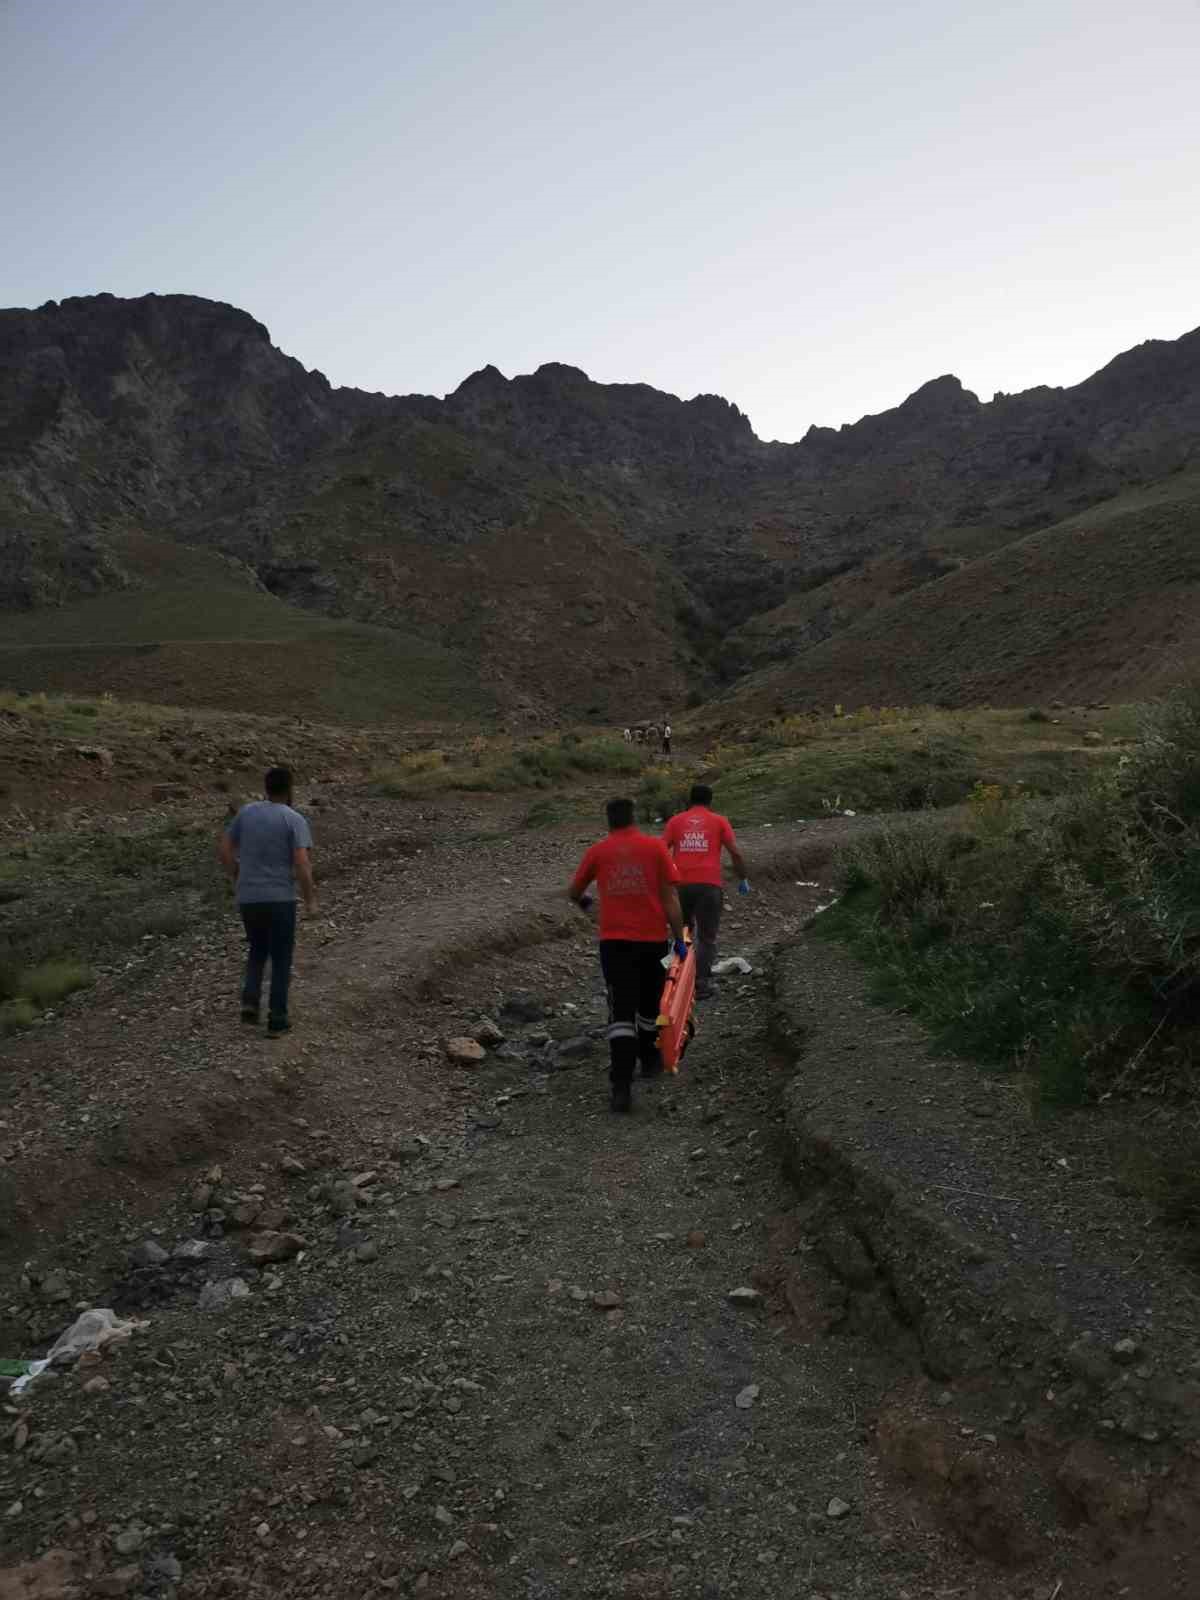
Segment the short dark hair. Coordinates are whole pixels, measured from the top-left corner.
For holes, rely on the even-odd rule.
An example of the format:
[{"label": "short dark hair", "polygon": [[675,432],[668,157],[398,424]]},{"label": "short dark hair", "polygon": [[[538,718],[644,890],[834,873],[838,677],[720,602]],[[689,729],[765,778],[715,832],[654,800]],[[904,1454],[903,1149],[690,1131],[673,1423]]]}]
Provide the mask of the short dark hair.
[{"label": "short dark hair", "polygon": [[710,786],[700,783],[692,784],[689,799],[689,804],[710,806],[713,798],[713,792]]},{"label": "short dark hair", "polygon": [[272,797],[290,795],[293,784],[292,772],[290,768],[283,766],[272,766],[264,775],[264,789],[267,796]]},{"label": "short dark hair", "polygon": [[621,797],[608,801],[606,808],[606,814],[608,825],[611,829],[626,827],[632,825],[635,819],[635,806],[632,799]]}]

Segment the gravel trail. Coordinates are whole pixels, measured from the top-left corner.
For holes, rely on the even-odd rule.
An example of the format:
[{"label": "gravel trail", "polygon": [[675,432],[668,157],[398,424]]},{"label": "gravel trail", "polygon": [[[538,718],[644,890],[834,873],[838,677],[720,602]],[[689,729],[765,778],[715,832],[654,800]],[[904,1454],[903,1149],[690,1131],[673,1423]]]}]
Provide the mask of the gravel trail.
[{"label": "gravel trail", "polygon": [[[1018,1600],[1055,1591],[1055,1573],[1008,1573],[972,1559],[879,1469],[872,1419],[913,1377],[874,1345],[834,1332],[833,1291],[804,1238],[803,1209],[782,1174],[777,1137],[780,1069],[769,1048],[769,945],[793,937],[823,891],[764,869],[762,894],[727,915],[722,944],[755,965],[706,1006],[682,1075],[640,1090],[632,1119],[607,1114],[601,997],[591,931],[551,896],[583,847],[579,825],[522,836],[465,811],[455,818],[457,838],[381,873],[362,866],[341,879],[301,949],[295,1034],[277,1046],[238,1028],[229,999],[237,943],[231,929],[169,956],[135,988],[113,986],[7,1056],[7,1182],[20,1218],[7,1242],[36,1241],[24,1278],[14,1262],[4,1328],[15,1355],[62,1329],[78,1304],[114,1305],[149,1324],[104,1361],[43,1381],[10,1408],[0,1481],[6,1552],[0,1597],[21,1594],[15,1564],[40,1562],[43,1600],[76,1595],[554,1597],[798,1597],[802,1600]],[[444,1039],[475,1030],[486,1013],[507,1036],[475,1069],[449,1062]],[[129,1248],[148,1236],[165,1249],[200,1237],[206,1259],[130,1268]],[[266,1228],[296,1235],[279,1262],[254,1265],[246,1246]],[[799,841],[762,834],[745,847],[783,869]],[[213,1311],[208,1301],[236,1277],[250,1292]],[[28,1212],[37,1171],[45,1203]],[[811,860],[828,853],[815,829]]]}]

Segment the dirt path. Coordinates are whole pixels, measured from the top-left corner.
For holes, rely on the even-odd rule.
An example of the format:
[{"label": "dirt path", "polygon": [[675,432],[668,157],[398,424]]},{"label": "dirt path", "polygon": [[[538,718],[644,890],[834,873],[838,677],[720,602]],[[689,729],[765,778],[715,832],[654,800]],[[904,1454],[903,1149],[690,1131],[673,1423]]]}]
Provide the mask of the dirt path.
[{"label": "dirt path", "polygon": [[[56,1265],[66,1276],[62,1299],[9,1279],[7,1336],[54,1335],[79,1302],[144,1310],[150,1325],[122,1353],[39,1386],[0,1457],[0,1506],[10,1563],[61,1548],[59,1595],[556,1597],[649,1596],[1008,1600],[1054,1591],[1055,1573],[1009,1574],[972,1561],[881,1473],[873,1448],[873,1417],[908,1375],[866,1342],[828,1335],[830,1287],[810,1254],[774,1140],[779,1079],[768,1045],[767,945],[791,937],[821,892],[764,869],[759,899],[730,909],[723,942],[757,967],[708,1007],[682,1077],[645,1090],[632,1120],[607,1115],[599,991],[589,931],[553,900],[529,902],[529,879],[557,885],[582,847],[576,828],[472,840],[465,813],[455,843],[378,875],[349,876],[326,905],[333,930],[306,942],[298,976],[296,1033],[278,1048],[238,1029],[229,1012],[233,932],[181,953],[137,993],[113,992],[9,1055],[9,1187],[25,1209],[39,1171],[46,1202],[33,1217],[34,1277]],[[247,1263],[239,1219],[262,1205],[306,1240],[301,1255],[260,1271]],[[488,1012],[509,1037],[479,1070],[451,1067],[441,1045]],[[167,1248],[203,1233],[210,1259],[130,1271],[126,1251],[149,1231]],[[238,1276],[251,1292],[222,1312],[199,1309],[201,1286]],[[766,833],[745,843],[761,864],[789,865],[801,841]],[[818,829],[805,847],[816,864],[828,849]],[[467,964],[498,936],[504,954]],[[52,1096],[56,1116],[37,1118],[38,1097]],[[87,1195],[65,1187],[73,1159]],[[523,996],[528,1022],[503,1008]]]}]

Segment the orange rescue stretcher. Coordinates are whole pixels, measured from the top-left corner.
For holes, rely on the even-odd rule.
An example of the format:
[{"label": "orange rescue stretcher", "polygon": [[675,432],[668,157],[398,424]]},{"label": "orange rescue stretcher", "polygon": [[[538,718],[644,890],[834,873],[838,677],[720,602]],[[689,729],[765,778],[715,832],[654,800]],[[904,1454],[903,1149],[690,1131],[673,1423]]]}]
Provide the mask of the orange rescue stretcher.
[{"label": "orange rescue stretcher", "polygon": [[682,960],[673,953],[660,1004],[660,1013],[657,1019],[659,1051],[665,1072],[678,1073],[680,1062],[696,1030],[693,1016],[696,978],[696,953],[689,934],[687,956]]}]

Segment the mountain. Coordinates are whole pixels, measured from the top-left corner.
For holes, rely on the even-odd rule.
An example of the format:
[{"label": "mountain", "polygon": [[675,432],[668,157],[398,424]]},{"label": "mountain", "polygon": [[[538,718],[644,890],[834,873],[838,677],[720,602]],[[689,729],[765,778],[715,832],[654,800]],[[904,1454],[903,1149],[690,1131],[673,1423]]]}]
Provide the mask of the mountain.
[{"label": "mountain", "polygon": [[335,674],[340,649],[356,650],[364,679],[401,673],[395,696],[366,695],[372,705],[406,712],[412,677],[431,670],[440,689],[423,709],[454,715],[492,705],[509,718],[649,715],[697,699],[722,679],[777,663],[803,677],[807,659],[879,616],[946,590],[954,607],[964,573],[1020,547],[1028,534],[1200,466],[1200,333],[1137,347],[1073,389],[1041,388],[983,403],[951,376],[927,382],[897,408],[838,430],[815,428],[795,445],[760,442],[740,410],[715,395],[683,401],[640,384],[598,385],[576,368],[553,363],[513,380],[486,366],[443,400],[338,389],[274,347],[264,327],[239,309],[189,296],[96,296],[0,313],[0,640],[5,678],[94,686],[98,675],[135,690],[157,650],[190,650],[151,691],[205,695],[205,649],[226,666],[251,625],[263,649],[245,667],[245,692],[258,681],[267,644],[319,634]]}]

